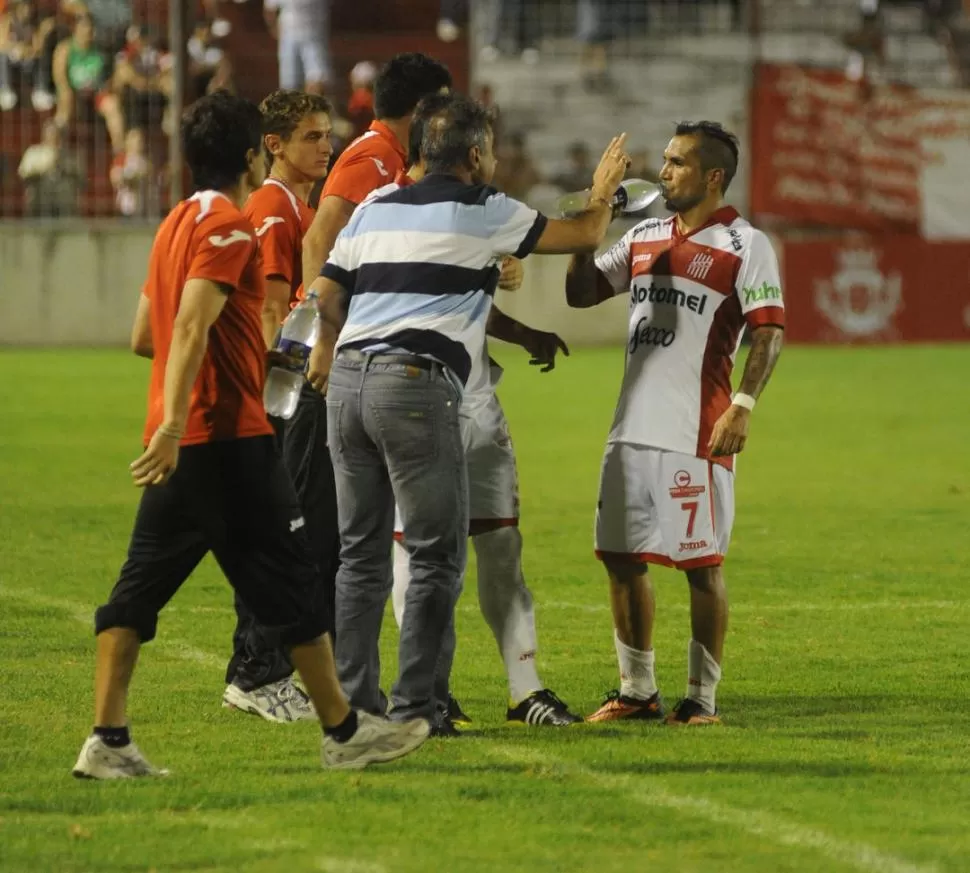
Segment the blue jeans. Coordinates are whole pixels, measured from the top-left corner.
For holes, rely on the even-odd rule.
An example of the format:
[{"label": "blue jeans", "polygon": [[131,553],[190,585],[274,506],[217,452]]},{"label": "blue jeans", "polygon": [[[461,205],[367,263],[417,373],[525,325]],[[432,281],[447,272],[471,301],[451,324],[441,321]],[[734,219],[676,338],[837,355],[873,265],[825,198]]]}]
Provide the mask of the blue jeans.
[{"label": "blue jeans", "polygon": [[[288,32],[281,27],[278,44],[279,88],[300,90],[310,83],[328,84],[332,81],[329,46],[329,28],[326,24],[321,33]],[[325,4],[321,11],[326,11]]]},{"label": "blue jeans", "polygon": [[341,545],[340,566],[336,581],[336,660],[339,679],[353,706],[377,713],[381,708],[379,693],[380,667],[378,640],[392,581],[391,564],[395,502],[399,509],[413,578],[407,593],[399,646],[399,675],[391,694],[391,718],[435,717],[435,681],[437,663],[453,620],[454,608],[460,594],[467,553],[468,505],[467,475],[459,422],[460,392],[453,374],[441,365],[425,362],[430,369],[408,363],[409,356],[339,353],[331,370],[327,398],[329,445],[334,471]]}]

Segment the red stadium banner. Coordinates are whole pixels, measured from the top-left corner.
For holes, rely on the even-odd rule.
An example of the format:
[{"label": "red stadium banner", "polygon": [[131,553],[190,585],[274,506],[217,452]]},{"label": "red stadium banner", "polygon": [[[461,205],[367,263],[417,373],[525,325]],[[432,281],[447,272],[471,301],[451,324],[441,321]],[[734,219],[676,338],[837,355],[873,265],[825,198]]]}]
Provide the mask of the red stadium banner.
[{"label": "red stadium banner", "polygon": [[751,210],[757,219],[777,218],[798,226],[817,225],[885,233],[918,233],[931,238],[970,238],[970,186],[953,184],[970,170],[970,95],[955,91],[923,91],[900,85],[877,85],[848,79],[840,71],[760,63],[756,69],[752,111],[752,154]]},{"label": "red stadium banner", "polygon": [[864,343],[970,341],[970,242],[931,242],[914,235],[899,235],[849,241],[842,239],[784,243],[783,267],[786,310],[786,335],[790,341],[816,343]]}]

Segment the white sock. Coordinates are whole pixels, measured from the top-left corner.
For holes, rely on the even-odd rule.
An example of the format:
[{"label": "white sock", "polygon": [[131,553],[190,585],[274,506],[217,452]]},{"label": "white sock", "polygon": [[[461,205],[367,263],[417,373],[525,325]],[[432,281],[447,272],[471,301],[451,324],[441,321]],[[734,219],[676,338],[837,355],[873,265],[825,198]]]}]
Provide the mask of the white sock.
[{"label": "white sock", "polygon": [[395,540],[393,547],[393,578],[392,597],[393,609],[398,628],[402,626],[406,597],[406,593],[410,583],[410,574],[409,555],[403,544]]},{"label": "white sock", "polygon": [[708,713],[714,713],[716,709],[715,696],[716,688],[721,676],[721,668],[704,646],[692,638],[688,645],[688,679],[686,697],[702,705]]},{"label": "white sock", "polygon": [[654,672],[655,654],[653,649],[646,651],[639,650],[628,646],[622,642],[616,630],[614,634],[615,644],[620,670],[621,685],[620,690],[620,695],[646,701],[658,691]]},{"label": "white sock", "polygon": [[517,527],[511,525],[472,537],[477,557],[479,599],[482,612],[495,638],[507,671],[511,701],[516,704],[543,687],[537,672],[536,661],[537,640],[532,596],[524,581],[521,564],[522,538]]}]

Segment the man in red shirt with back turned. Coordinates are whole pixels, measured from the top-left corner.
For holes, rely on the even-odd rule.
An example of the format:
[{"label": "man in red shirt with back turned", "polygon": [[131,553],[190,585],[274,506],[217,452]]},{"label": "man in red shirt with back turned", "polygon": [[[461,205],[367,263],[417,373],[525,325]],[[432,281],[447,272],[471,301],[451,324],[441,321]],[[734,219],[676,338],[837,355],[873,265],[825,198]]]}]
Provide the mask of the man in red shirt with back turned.
[{"label": "man in red shirt with back turned", "polygon": [[251,222],[240,212],[247,195],[263,181],[265,166],[261,150],[262,118],[256,106],[222,91],[198,100],[184,116],[182,130],[184,155],[199,191],[173,209],[157,232],[132,334],[133,351],[153,359],[143,453],[130,467],[135,485],[144,488],[125,563],[107,603],[96,610],[97,649],[94,726],[72,771],[79,778],[114,779],[166,775],[149,763],[131,739],[126,716],[128,690],[141,645],[155,637],[159,613],[208,552],[212,552],[229,581],[259,622],[287,648],[314,704],[324,730],[322,756],[325,767],[348,768],[391,760],[417,748],[429,733],[427,721],[390,722],[350,709],[337,680],[330,639],[323,632],[326,620],[311,598],[314,572],[297,497],[280,460],[262,402],[266,352],[261,329],[264,289],[258,246]]}]

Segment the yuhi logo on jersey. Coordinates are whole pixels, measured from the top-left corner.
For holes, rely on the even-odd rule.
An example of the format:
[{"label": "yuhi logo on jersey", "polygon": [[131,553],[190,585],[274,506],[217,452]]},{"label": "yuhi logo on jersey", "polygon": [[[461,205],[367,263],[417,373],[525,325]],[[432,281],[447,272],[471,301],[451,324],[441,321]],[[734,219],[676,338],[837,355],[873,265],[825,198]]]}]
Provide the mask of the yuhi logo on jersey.
[{"label": "yuhi logo on jersey", "polygon": [[707,488],[703,485],[696,485],[692,484],[692,478],[689,472],[685,470],[679,470],[674,474],[673,485],[675,486],[669,489],[670,496],[675,499],[694,497],[704,493]]},{"label": "yuhi logo on jersey", "polygon": [[679,289],[660,287],[652,283],[648,287],[635,282],[631,287],[631,306],[647,302],[655,304],[664,304],[686,308],[698,314],[703,314],[707,300],[707,294],[687,294]]},{"label": "yuhi logo on jersey", "polygon": [[766,281],[761,286],[755,287],[744,287],[742,290],[743,301],[745,306],[760,303],[780,300],[782,295],[779,287],[771,285]]},{"label": "yuhi logo on jersey", "polygon": [[901,277],[898,272],[884,273],[879,269],[877,252],[867,249],[842,250],[838,253],[839,269],[829,280],[815,280],[815,302],[817,309],[848,337],[864,337],[877,334],[889,328],[893,317],[902,305]]},{"label": "yuhi logo on jersey", "polygon": [[713,254],[702,252],[695,255],[688,265],[686,269],[687,276],[698,281],[703,281],[706,277],[715,261]]}]

